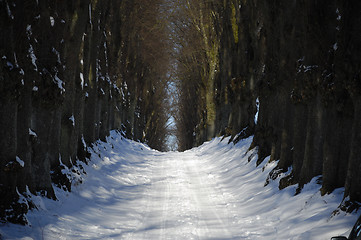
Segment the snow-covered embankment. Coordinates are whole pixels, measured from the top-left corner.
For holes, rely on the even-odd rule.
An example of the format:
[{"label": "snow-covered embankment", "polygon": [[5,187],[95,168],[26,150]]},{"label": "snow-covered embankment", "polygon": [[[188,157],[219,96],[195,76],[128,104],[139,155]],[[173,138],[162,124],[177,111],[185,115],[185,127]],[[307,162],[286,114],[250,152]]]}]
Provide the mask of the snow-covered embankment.
[{"label": "snow-covered embankment", "polygon": [[[1,225],[0,233],[6,239],[329,239],[334,235],[347,234],[356,219],[356,215],[332,214],[342,199],[344,189],[337,189],[334,193],[321,197],[316,179],[305,186],[301,194],[294,196],[296,185],[279,191],[277,182],[272,182],[264,188],[265,178],[276,164],[265,161],[256,168],[257,156],[255,150],[247,151],[252,139],[246,139],[234,145],[217,138],[189,151],[161,153],[150,149],[145,145],[121,138],[116,132],[112,132],[107,144],[99,142],[93,147],[91,160],[88,165],[82,164],[87,174],[83,176],[74,176],[73,192],[69,193],[56,188],[56,192],[59,202],[33,196],[39,210],[31,211],[27,217],[32,226]],[[80,178],[83,183],[78,185]]]}]

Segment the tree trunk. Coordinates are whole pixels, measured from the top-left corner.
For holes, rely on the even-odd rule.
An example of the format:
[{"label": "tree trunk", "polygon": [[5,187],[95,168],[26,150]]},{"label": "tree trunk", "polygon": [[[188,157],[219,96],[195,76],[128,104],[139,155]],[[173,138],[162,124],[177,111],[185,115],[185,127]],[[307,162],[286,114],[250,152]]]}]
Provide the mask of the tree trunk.
[{"label": "tree trunk", "polygon": [[351,201],[356,201],[361,202],[361,188],[360,190],[361,182],[361,147],[360,149],[361,143],[361,99],[359,96],[354,102],[355,111],[354,118],[352,126],[352,132],[350,150],[350,155],[349,159],[346,179],[345,188],[345,197],[349,196]]}]

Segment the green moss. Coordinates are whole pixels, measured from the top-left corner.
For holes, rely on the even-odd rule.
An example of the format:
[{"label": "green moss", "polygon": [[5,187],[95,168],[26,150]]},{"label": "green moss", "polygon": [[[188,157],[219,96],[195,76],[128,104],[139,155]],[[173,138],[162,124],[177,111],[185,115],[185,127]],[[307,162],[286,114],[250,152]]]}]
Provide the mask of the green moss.
[{"label": "green moss", "polygon": [[98,1],[99,0],[92,0],[92,11],[94,11],[97,5]]},{"label": "green moss", "polygon": [[70,31],[73,36],[75,28],[75,27],[78,20],[78,14],[76,10],[73,15],[71,20],[71,24]]},{"label": "green moss", "polygon": [[209,91],[208,90],[206,96],[206,100],[207,118],[207,123],[210,124],[214,122],[216,118],[216,106],[214,102],[214,96],[213,92]]},{"label": "green moss", "polygon": [[234,4],[232,2],[231,6],[232,14],[231,13],[231,18],[232,30],[235,42],[236,43],[238,43],[239,39],[238,38],[238,31],[239,31],[237,23],[236,12],[236,8]]},{"label": "green moss", "polygon": [[92,65],[90,65],[89,70],[89,76],[88,74],[89,78],[89,83],[90,87],[93,87],[93,78],[92,69]]}]

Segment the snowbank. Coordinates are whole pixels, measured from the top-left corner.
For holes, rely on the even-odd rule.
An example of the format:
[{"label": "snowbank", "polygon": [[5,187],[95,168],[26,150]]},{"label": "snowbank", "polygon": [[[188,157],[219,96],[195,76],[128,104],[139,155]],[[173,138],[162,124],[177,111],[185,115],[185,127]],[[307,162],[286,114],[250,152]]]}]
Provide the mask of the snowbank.
[{"label": "snowbank", "polygon": [[175,239],[327,239],[335,235],[348,235],[358,215],[335,212],[342,199],[344,189],[338,189],[331,194],[322,197],[315,179],[304,187],[302,193],[294,196],[296,186],[291,186],[279,192],[277,180],[263,187],[268,174],[276,164],[265,162],[256,168],[257,156],[255,150],[248,151],[252,138],[241,141],[235,145],[227,144],[228,139],[222,141],[219,137],[198,147],[182,153],[178,152],[161,153],[139,143],[122,138],[118,133],[112,132],[107,143],[99,142],[93,146],[91,159],[88,165],[80,164],[88,174],[75,177],[71,194],[55,187],[58,202],[36,196],[31,196],[38,209],[28,212],[29,227],[7,224],[0,225],[0,233],[4,239],[158,239],[162,238]]}]

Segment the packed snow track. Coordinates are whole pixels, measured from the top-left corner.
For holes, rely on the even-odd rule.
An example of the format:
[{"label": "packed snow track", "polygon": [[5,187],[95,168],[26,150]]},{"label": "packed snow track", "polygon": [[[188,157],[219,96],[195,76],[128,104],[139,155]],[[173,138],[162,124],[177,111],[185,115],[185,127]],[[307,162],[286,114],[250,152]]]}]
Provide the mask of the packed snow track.
[{"label": "packed snow track", "polygon": [[247,139],[237,144],[227,144],[227,140],[215,139],[197,148],[184,152],[173,152],[163,153],[149,149],[147,146],[121,138],[117,133],[113,132],[107,143],[98,142],[92,149],[93,154],[88,165],[82,165],[87,174],[79,176],[73,173],[73,190],[71,194],[55,187],[59,201],[54,201],[36,196],[31,197],[39,209],[28,213],[29,226],[20,226],[5,224],[0,227],[0,234],[6,239],[170,239],[322,239],[329,239],[333,235],[347,234],[355,219],[356,215],[332,214],[342,199],[342,189],[338,189],[332,194],[322,197],[315,180],[305,186],[301,194],[294,196],[296,185],[279,192],[277,180],[264,187],[267,175],[277,163],[268,163],[267,158],[261,166],[256,167],[257,153],[253,150],[248,150],[252,138]]}]

